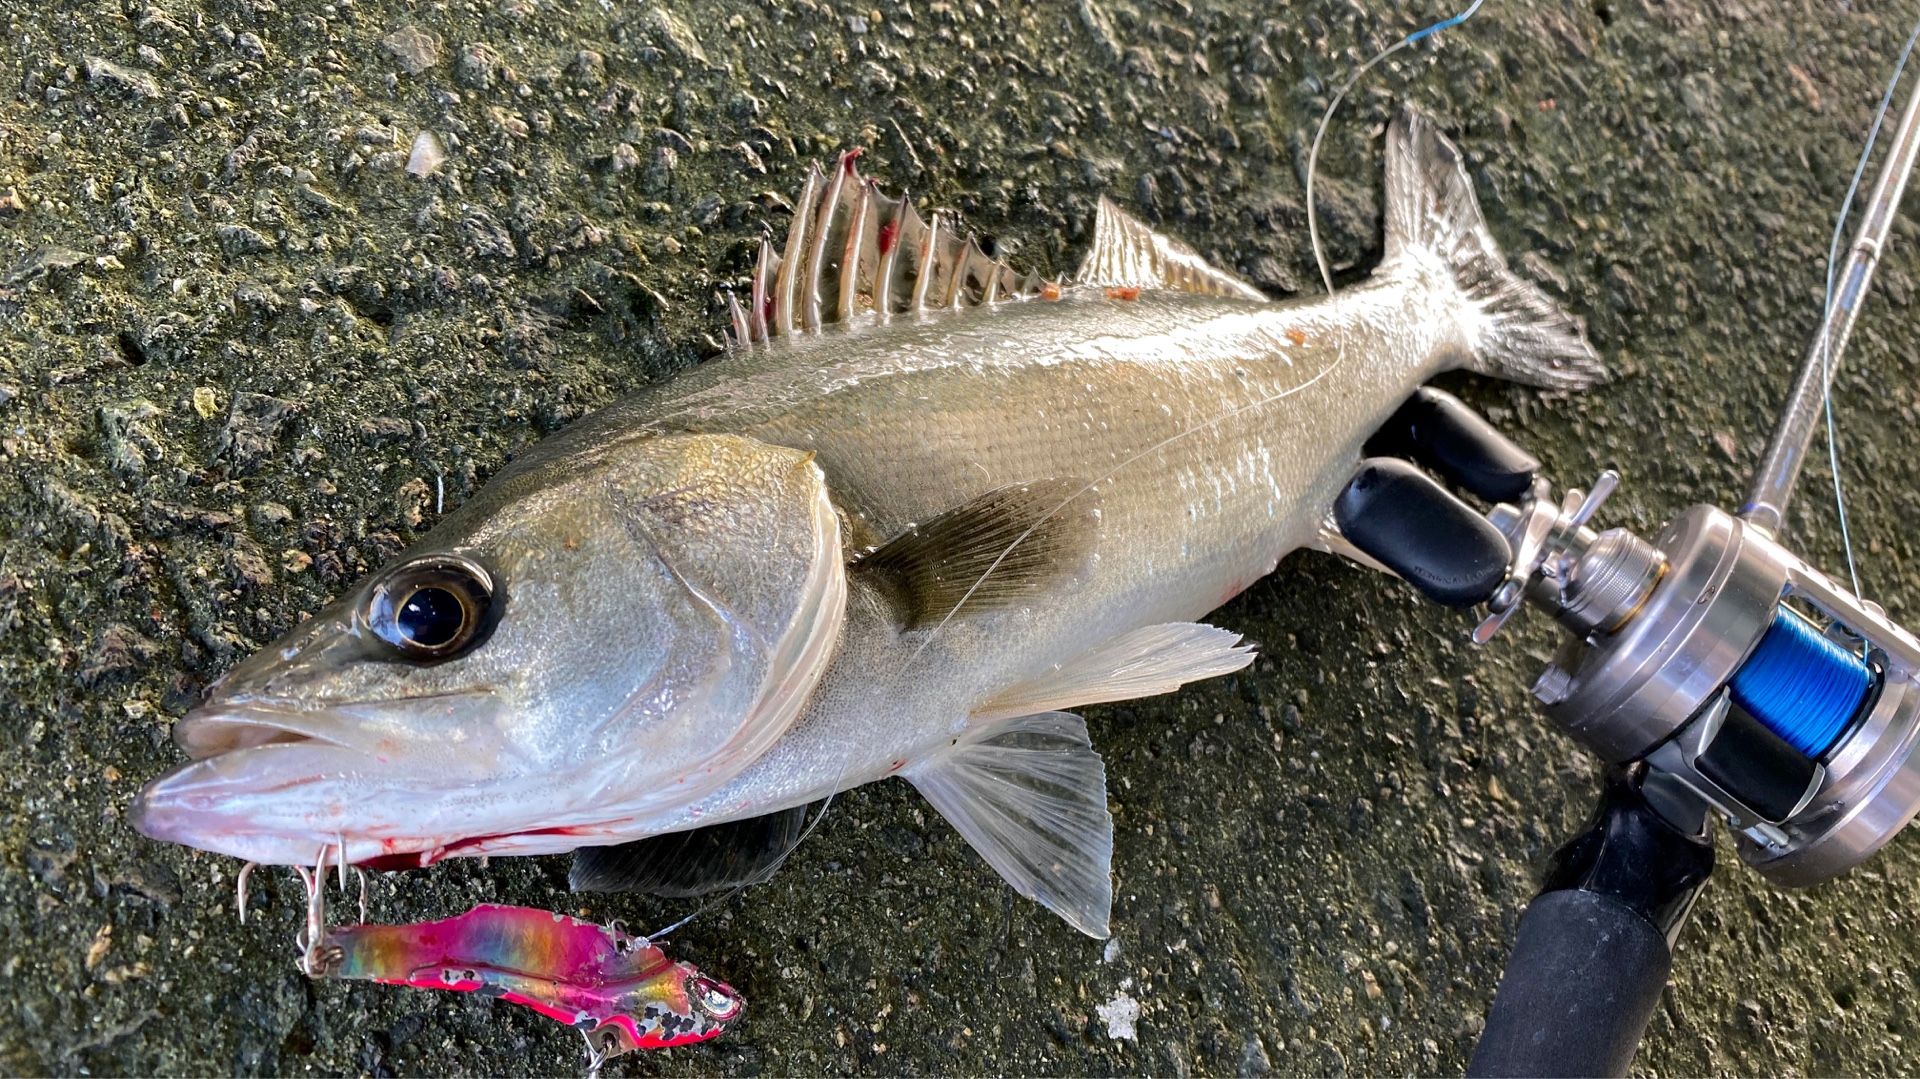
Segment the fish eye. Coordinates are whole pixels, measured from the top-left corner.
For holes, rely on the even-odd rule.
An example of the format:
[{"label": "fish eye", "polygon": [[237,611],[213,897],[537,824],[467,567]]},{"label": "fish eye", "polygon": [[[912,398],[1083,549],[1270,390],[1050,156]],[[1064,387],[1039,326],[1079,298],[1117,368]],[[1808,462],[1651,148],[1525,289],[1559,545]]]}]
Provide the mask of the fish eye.
[{"label": "fish eye", "polygon": [[699,1009],[718,1021],[725,1021],[734,1018],[741,1010],[743,1002],[739,996],[726,987],[703,976],[695,975],[689,979],[687,990],[689,997]]},{"label": "fish eye", "polygon": [[410,659],[439,660],[456,656],[479,642],[494,620],[495,595],[491,575],[478,565],[458,556],[436,555],[400,566],[374,587],[366,614],[368,625],[380,639]]}]

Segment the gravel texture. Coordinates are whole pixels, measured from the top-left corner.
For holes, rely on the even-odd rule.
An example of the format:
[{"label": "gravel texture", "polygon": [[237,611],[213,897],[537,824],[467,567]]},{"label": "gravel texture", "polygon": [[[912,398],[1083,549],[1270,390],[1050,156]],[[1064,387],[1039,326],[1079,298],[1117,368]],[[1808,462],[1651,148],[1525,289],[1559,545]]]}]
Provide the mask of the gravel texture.
[{"label": "gravel texture", "polygon": [[[306,982],[291,965],[300,890],[285,872],[259,874],[255,919],[233,919],[233,862],[144,841],[122,819],[137,786],[177,760],[167,730],[205,684],[462,501],[519,448],[622,393],[698,362],[717,342],[716,285],[742,280],[762,225],[781,228],[806,161],[862,144],[870,173],[963,213],[1023,265],[1067,272],[1085,246],[1094,198],[1108,192],[1279,295],[1311,282],[1300,179],[1327,85],[1433,11],[1315,0],[1255,14],[1224,0],[715,4],[704,0],[102,0],[0,5],[0,658],[0,984],[0,1071],[34,1073],[567,1073],[582,1065],[580,1040],[533,1014],[467,997]],[[693,922],[671,944],[749,997],[748,1020],[718,1043],[619,1061],[612,1073],[1436,1073],[1462,1069],[1538,866],[1598,789],[1591,763],[1530,711],[1525,688],[1553,639],[1537,617],[1483,652],[1464,643],[1467,621],[1329,558],[1300,554],[1215,617],[1265,646],[1254,668],[1167,698],[1089,710],[1117,808],[1115,940],[1103,946],[1018,898],[902,783],[847,796],[777,880]],[[1327,140],[1324,207],[1335,263],[1357,271],[1378,257],[1379,130],[1397,97],[1434,114],[1464,148],[1494,231],[1522,269],[1566,295],[1619,377],[1598,391],[1561,399],[1462,376],[1445,381],[1540,453],[1563,484],[1618,464],[1628,477],[1608,519],[1648,530],[1691,501],[1736,502],[1817,310],[1828,230],[1907,13],[1835,0],[1583,0],[1498,4],[1363,85]],[[1774,892],[1731,859],[1702,902],[1637,1069],[1650,1073],[1911,1073],[1920,845],[1904,840],[1847,880],[1799,895]],[[1920,238],[1904,220],[1838,387],[1854,532],[1868,589],[1897,617],[1915,615],[1916,365],[1908,343]],[[684,904],[566,894],[564,858],[447,865],[381,883],[375,907],[387,920],[442,916],[491,899],[659,926]],[[1841,566],[1824,468],[1812,469],[1794,517],[1814,561]]]}]

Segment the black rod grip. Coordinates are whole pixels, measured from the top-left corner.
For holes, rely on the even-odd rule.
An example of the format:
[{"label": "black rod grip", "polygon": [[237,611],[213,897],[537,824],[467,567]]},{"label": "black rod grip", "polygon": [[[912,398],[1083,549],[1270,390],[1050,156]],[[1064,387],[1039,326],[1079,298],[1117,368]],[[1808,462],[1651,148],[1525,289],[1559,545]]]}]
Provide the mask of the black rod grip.
[{"label": "black rod grip", "polygon": [[1715,852],[1706,828],[1706,806],[1692,793],[1641,765],[1609,768],[1596,810],[1581,832],[1557,850],[1546,875],[1546,890],[1529,905],[1469,1070],[1475,1076],[1624,1076],[1659,999],[1671,964],[1671,945],[1712,871]]},{"label": "black rod grip", "polygon": [[1520,921],[1518,938],[1468,1070],[1470,1076],[1497,1077],[1624,1076],[1660,998],[1670,968],[1671,952],[1663,932],[1625,903],[1594,891],[1568,890],[1543,893],[1532,902]]}]

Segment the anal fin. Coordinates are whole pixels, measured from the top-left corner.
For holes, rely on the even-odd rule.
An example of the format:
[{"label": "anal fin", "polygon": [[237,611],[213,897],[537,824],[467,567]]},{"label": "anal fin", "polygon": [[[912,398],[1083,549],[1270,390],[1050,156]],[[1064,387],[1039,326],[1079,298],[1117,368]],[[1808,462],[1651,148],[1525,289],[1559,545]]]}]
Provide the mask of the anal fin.
[{"label": "anal fin", "polygon": [[1169,623],[1144,627],[1118,635],[1086,653],[994,695],[974,710],[975,719],[988,720],[1096,703],[1124,700],[1170,692],[1189,682],[1227,674],[1249,665],[1256,657],[1253,646],[1231,631],[1199,623]]},{"label": "anal fin", "polygon": [[572,891],[641,892],[669,898],[694,897],[766,881],[802,837],[808,808],[804,805],[771,814],[651,837],[616,845],[576,849],[568,881]]},{"label": "anal fin", "polygon": [[1114,825],[1107,808],[1104,764],[1091,745],[1081,717],[1060,712],[1018,717],[971,728],[944,751],[902,773],[1015,890],[1054,911],[1079,930],[1097,938],[1106,938],[1112,899],[1111,864]]}]

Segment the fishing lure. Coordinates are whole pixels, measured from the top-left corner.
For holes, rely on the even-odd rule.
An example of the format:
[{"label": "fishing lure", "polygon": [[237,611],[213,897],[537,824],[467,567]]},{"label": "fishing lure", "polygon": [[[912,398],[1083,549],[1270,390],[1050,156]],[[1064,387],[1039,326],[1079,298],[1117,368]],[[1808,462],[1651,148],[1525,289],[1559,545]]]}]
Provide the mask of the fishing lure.
[{"label": "fishing lure", "polygon": [[717,1037],[742,1016],[746,1002],[732,987],[704,975],[692,964],[671,959],[652,941],[625,931],[534,908],[484,903],[448,919],[399,925],[363,924],[332,928],[326,926],[323,867],[298,870],[308,889],[307,925],[299,937],[302,970],[311,978],[350,980],[479,994],[518,1004],[580,1031],[587,1042],[590,1072],[612,1058],[632,1051],[688,1045]]}]

